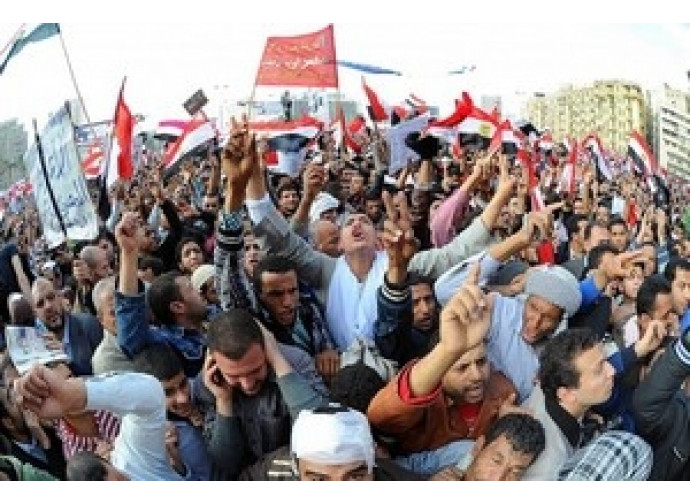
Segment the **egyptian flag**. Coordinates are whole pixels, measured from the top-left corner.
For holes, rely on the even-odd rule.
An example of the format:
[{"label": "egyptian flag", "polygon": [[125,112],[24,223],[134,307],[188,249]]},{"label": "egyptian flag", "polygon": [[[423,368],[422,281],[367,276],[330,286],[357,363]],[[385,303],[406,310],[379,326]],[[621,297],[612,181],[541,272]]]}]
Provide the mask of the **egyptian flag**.
[{"label": "egyptian flag", "polygon": [[388,120],[391,116],[391,107],[385,104],[373,90],[366,83],[364,77],[362,77],[362,85],[369,104],[367,108],[371,119],[374,122],[380,122]]},{"label": "egyptian flag", "polygon": [[476,106],[474,106],[466,119],[459,124],[457,129],[460,143],[463,147],[473,147],[484,150],[488,149],[492,139],[498,127],[494,117]]},{"label": "egyptian flag", "polygon": [[505,120],[498,127],[491,141],[489,148],[489,154],[492,155],[500,151],[504,154],[509,155],[516,155],[521,146],[524,139],[524,134],[517,130],[513,129],[512,125],[509,120]]},{"label": "egyptian flag", "polygon": [[195,153],[199,153],[201,148],[208,146],[209,142],[218,139],[217,131],[213,125],[207,118],[202,116],[194,119],[188,122],[183,131],[181,136],[172,144],[168,148],[162,161],[163,180],[166,181],[178,172],[183,162]]},{"label": "egyptian flag", "polygon": [[603,177],[610,181],[613,179],[613,174],[610,166],[607,160],[599,137],[595,134],[589,134],[583,142],[583,146],[585,149],[590,151],[593,160],[597,169],[598,177],[599,181]]},{"label": "egyptian flag", "polygon": [[286,174],[293,178],[297,176],[301,165],[305,159],[308,146],[314,142],[323,129],[323,123],[312,117],[305,115],[298,119],[290,122],[278,121],[249,123],[250,130],[267,136],[269,151],[265,158],[269,168],[274,173]]},{"label": "egyptian flag", "polygon": [[189,122],[188,120],[181,120],[167,119],[165,120],[160,120],[154,132],[154,138],[156,139],[168,141],[173,141],[180,137],[184,132],[185,129]]},{"label": "egyptian flag", "polygon": [[651,185],[650,181],[656,170],[656,162],[653,156],[650,148],[643,136],[636,132],[631,133],[627,150],[628,157],[631,159],[638,173],[642,173],[644,176],[646,181]]},{"label": "egyptian flag", "polygon": [[452,145],[458,142],[459,126],[466,120],[475,108],[469,93],[463,92],[461,100],[455,100],[455,109],[453,113],[447,117],[439,120],[432,121],[424,131],[427,134],[443,140]]}]

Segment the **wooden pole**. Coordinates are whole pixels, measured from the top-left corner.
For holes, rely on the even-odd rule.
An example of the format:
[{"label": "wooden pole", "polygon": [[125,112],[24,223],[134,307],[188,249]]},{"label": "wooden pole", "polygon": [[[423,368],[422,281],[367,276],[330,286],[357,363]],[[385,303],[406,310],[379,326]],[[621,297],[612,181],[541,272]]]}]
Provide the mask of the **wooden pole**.
[{"label": "wooden pole", "polygon": [[59,36],[61,43],[61,45],[65,59],[76,94],[84,112],[84,115],[90,125],[91,124],[91,120],[89,115],[87,111],[85,103],[77,82],[73,68],[69,57],[64,39],[62,33],[61,27],[59,31]]}]

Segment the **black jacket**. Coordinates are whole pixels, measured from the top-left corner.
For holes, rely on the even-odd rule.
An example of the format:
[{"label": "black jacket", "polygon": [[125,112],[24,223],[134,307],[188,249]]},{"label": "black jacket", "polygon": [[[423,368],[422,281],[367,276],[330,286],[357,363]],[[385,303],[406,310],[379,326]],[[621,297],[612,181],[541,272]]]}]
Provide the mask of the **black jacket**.
[{"label": "black jacket", "polygon": [[649,375],[640,383],[633,397],[633,407],[639,433],[654,449],[654,462],[649,480],[690,480],[690,465],[688,461],[690,454],[690,398],[680,388],[683,382],[690,374],[690,364],[684,363],[678,355],[684,351],[679,340],[669,346],[653,367]]}]

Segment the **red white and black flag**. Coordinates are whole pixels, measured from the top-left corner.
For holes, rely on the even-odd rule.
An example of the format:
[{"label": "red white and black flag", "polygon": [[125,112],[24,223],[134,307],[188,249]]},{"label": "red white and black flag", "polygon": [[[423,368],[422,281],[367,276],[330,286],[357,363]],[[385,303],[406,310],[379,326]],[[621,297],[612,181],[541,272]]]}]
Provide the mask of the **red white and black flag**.
[{"label": "red white and black flag", "polygon": [[631,133],[627,150],[627,153],[634,166],[639,173],[643,174],[646,180],[649,181],[656,171],[656,161],[648,144],[642,135],[639,132],[635,131]]},{"label": "red white and black flag", "polygon": [[583,142],[583,148],[587,150],[591,153],[592,159],[596,167],[599,179],[604,178],[609,181],[613,179],[613,173],[600,139],[596,134],[589,134]]},{"label": "red white and black flag", "polygon": [[301,164],[305,159],[307,146],[316,139],[323,129],[323,123],[313,117],[305,115],[295,121],[285,122],[281,121],[261,122],[249,123],[249,129],[267,138],[269,150],[265,158],[269,168],[272,172],[286,174],[294,178],[298,173]]}]

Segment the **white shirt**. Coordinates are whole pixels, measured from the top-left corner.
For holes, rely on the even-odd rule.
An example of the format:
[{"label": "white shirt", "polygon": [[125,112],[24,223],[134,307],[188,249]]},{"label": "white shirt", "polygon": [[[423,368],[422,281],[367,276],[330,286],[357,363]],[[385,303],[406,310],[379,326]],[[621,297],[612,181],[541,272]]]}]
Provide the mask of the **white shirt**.
[{"label": "white shirt", "polygon": [[111,457],[111,463],[133,480],[150,481],[166,481],[184,479],[170,466],[165,444],[166,422],[165,394],[159,381],[152,376],[138,373],[125,373],[121,374],[95,376],[85,380],[87,399],[87,410],[108,410],[121,417],[120,432],[115,441]]}]

